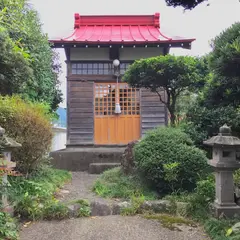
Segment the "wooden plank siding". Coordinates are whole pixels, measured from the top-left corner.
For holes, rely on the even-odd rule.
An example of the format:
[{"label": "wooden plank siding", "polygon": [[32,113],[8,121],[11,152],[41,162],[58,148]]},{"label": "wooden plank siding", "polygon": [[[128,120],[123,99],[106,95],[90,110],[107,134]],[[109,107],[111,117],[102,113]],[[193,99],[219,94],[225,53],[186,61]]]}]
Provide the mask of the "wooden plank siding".
[{"label": "wooden plank siding", "polygon": [[94,144],[94,101],[93,96],[94,98],[93,91],[94,83],[89,81],[88,82],[84,81],[70,81],[68,80],[67,84],[68,92],[67,100],[68,108],[67,106],[68,116],[68,122],[67,141],[67,145]]},{"label": "wooden plank siding", "polygon": [[[142,136],[148,131],[155,128],[159,126],[165,126],[167,123],[167,112],[166,108],[164,104],[160,102],[159,96],[155,93],[153,93],[150,91],[146,89],[141,89],[141,132]],[[162,92],[162,96],[164,99],[164,92]]]}]

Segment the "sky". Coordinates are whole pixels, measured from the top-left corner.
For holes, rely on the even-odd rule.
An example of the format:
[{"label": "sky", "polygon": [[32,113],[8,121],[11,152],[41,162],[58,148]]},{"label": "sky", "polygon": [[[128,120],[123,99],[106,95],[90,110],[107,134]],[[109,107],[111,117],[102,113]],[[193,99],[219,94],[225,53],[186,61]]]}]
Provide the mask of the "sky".
[{"label": "sky", "polygon": [[[33,7],[38,11],[40,19],[43,24],[43,31],[48,34],[49,39],[56,39],[69,36],[73,31],[74,17],[74,13],[78,13],[81,15],[112,15],[119,14],[123,15],[134,14],[153,14],[156,12],[160,12],[160,25],[163,33],[167,35],[196,38],[191,50],[175,49],[171,50],[170,54],[181,55],[201,56],[211,51],[210,42],[217,35],[234,23],[240,21],[240,0],[211,0],[201,4],[191,11],[184,11],[182,7],[175,8],[166,6],[165,0],[121,0],[119,1],[107,0],[29,0]],[[63,50],[59,50],[60,58],[62,65],[62,73],[60,77],[61,85],[61,89],[64,95],[64,101],[61,106],[66,107],[66,75],[65,56]]]}]

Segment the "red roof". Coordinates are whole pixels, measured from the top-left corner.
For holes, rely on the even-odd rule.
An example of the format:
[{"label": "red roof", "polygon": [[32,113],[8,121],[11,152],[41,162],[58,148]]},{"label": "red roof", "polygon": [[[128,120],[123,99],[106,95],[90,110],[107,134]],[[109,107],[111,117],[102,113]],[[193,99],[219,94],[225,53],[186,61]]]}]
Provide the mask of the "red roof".
[{"label": "red roof", "polygon": [[155,43],[190,43],[196,39],[189,39],[177,37],[170,37],[165,35],[161,32],[160,25],[160,14],[156,13],[155,15],[136,15],[128,16],[124,15],[112,16],[80,16],[79,14],[75,14],[75,18],[74,31],[72,35],[63,39],[53,40],[50,42],[57,43],[87,43],[91,44],[112,43],[128,44]]}]

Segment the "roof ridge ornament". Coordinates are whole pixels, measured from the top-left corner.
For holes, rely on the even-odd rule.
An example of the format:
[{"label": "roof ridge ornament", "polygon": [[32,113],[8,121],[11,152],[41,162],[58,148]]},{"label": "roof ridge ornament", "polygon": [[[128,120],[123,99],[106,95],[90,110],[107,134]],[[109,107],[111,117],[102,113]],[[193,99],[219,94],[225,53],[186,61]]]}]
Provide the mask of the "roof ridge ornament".
[{"label": "roof ridge ornament", "polygon": [[156,28],[160,28],[160,13],[155,13],[154,18],[154,25]]},{"label": "roof ridge ornament", "polygon": [[79,13],[75,13],[74,15],[75,21],[74,25],[74,29],[79,28],[80,28],[80,22],[81,24],[80,18],[80,14]]}]

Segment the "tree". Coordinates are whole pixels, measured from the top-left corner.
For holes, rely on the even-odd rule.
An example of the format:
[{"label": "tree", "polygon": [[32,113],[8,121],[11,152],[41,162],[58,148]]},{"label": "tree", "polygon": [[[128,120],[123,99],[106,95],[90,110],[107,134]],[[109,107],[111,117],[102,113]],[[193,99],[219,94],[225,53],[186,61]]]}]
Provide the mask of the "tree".
[{"label": "tree", "polygon": [[212,51],[209,58],[210,68],[214,73],[228,78],[236,78],[240,79],[240,22],[234,24],[230,27],[221,33],[214,39],[213,39],[211,43]]},{"label": "tree", "polygon": [[[129,67],[124,76],[124,80],[128,82],[132,87],[143,88],[149,89],[153,92],[157,93],[161,102],[166,105],[166,106],[170,114],[171,125],[175,124],[176,116],[176,104],[177,100],[181,93],[189,89],[194,89],[204,80],[203,75],[206,73],[202,72],[202,68],[203,70],[202,62],[196,58],[190,57],[166,55],[167,56],[152,57],[154,58],[143,59],[136,61]],[[168,96],[165,100],[162,96],[161,93],[164,90]]]},{"label": "tree", "polygon": [[[19,52],[22,51],[22,56],[25,57],[26,66],[30,68],[32,75],[25,71],[25,80],[18,81],[18,85],[14,85],[15,81],[15,76],[12,76],[6,79],[5,86],[8,86],[7,92],[0,92],[2,94],[11,94],[15,93],[21,95],[25,98],[36,101],[46,102],[51,105],[54,111],[62,100],[62,95],[59,88],[58,74],[60,73],[60,65],[58,62],[58,57],[54,51],[51,48],[49,44],[47,35],[42,33],[41,24],[37,13],[27,2],[27,0],[0,0],[0,23],[7,31],[8,35],[11,40],[18,48]],[[15,61],[9,54],[9,63]],[[11,68],[11,65],[6,65],[5,68]],[[0,75],[4,69],[4,68],[0,69]]]},{"label": "tree", "polygon": [[209,56],[209,66],[212,73],[212,78],[206,86],[206,88],[204,91],[203,101],[208,107],[225,106],[231,105],[234,107],[238,107],[240,104],[240,22],[234,24],[230,27],[224,31],[212,41],[211,45],[213,49]]},{"label": "tree", "polygon": [[201,3],[209,0],[165,0],[168,6],[171,6],[176,7],[181,6],[186,10],[191,10],[197,6]]},{"label": "tree", "polygon": [[30,63],[29,54],[28,54],[18,46],[18,44],[13,41],[10,37],[7,30],[0,26],[0,92],[2,95],[11,94],[20,91],[25,81],[29,78],[29,79],[33,78],[33,72],[30,67]]}]

